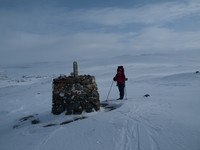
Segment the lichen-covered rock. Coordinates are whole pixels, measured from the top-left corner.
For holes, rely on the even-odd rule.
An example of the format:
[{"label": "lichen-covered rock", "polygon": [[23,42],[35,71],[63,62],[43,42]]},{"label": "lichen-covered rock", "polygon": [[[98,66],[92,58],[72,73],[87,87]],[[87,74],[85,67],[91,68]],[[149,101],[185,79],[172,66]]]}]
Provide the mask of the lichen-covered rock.
[{"label": "lichen-covered rock", "polygon": [[76,114],[80,114],[84,111],[88,112],[97,111],[100,109],[100,103],[98,90],[97,85],[95,81],[95,77],[93,76],[87,75],[75,77],[71,76],[67,77],[63,75],[53,80],[53,97],[52,113],[55,114],[59,114],[65,111],[67,115]]}]

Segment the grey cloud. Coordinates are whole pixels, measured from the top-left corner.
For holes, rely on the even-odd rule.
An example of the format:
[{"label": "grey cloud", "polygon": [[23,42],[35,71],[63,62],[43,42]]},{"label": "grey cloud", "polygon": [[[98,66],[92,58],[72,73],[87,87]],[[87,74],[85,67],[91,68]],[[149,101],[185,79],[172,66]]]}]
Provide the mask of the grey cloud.
[{"label": "grey cloud", "polygon": [[[138,53],[142,51],[149,51],[147,52],[166,50],[182,50],[199,49],[200,31],[188,32],[185,31],[179,32],[178,31],[161,26],[167,22],[176,21],[176,19],[192,15],[198,15],[200,11],[200,2],[193,0],[186,3],[180,3],[174,2],[160,3],[153,5],[151,4],[135,8],[128,8],[128,9],[112,7],[106,8],[78,9],[69,10],[67,7],[47,7],[44,10],[39,7],[24,11],[0,9],[0,18],[1,16],[0,29],[1,33],[0,38],[0,50],[1,54],[0,59],[1,63],[27,61],[51,61],[71,59],[79,57],[86,58],[92,58],[116,56],[123,54],[127,54]],[[126,24],[130,24],[135,23],[148,24],[137,31],[132,30],[135,26],[126,27]],[[109,29],[117,27],[121,26],[126,29],[124,31],[112,30]]]},{"label": "grey cloud", "polygon": [[1,23],[0,21],[1,32],[5,32],[6,29],[7,32],[18,31],[34,33],[45,34],[53,34],[51,33],[66,34],[71,33],[83,30],[86,28],[89,30],[92,28],[99,28],[97,25],[101,26],[100,28],[106,28],[107,26],[111,26],[115,27],[122,26],[129,24],[139,23],[157,26],[163,25],[168,22],[172,22],[177,19],[185,17],[190,17],[190,15],[196,15],[200,14],[200,1],[191,0],[187,3],[169,2],[164,3],[152,4],[134,8],[128,8],[128,9],[112,7],[102,8],[80,9],[76,9],[70,10],[66,7],[47,7],[44,9],[41,7],[32,8],[31,10],[26,11],[8,10],[10,11],[4,10],[0,11]]},{"label": "grey cloud", "polygon": [[134,49],[141,50],[147,50],[149,49],[151,51],[165,51],[184,50],[199,49],[200,47],[200,43],[198,42],[200,39],[200,31],[198,32],[184,32],[180,33],[164,28],[151,27],[143,30],[140,34],[140,35],[135,38],[130,39],[130,43],[136,43],[132,45]]},{"label": "grey cloud", "polygon": [[165,3],[151,5],[151,4],[136,8],[131,8],[127,9],[121,8],[111,8],[113,7],[101,9],[103,8],[99,8],[87,10],[80,10],[73,12],[71,12],[72,20],[78,20],[84,22],[88,22],[96,24],[108,25],[112,25],[112,26],[125,24],[132,23],[141,23],[152,24],[165,23],[169,21],[172,21],[179,18],[195,14],[199,14],[200,12],[200,2],[198,1],[188,1],[188,3],[167,2]]}]

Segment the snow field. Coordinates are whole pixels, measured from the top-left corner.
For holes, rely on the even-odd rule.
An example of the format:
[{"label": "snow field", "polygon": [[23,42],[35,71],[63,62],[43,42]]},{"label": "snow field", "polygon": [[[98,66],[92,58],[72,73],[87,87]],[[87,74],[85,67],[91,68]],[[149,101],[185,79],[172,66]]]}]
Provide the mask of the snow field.
[{"label": "snow field", "polygon": [[[126,75],[129,79],[126,84],[128,100],[107,102],[111,105],[117,106],[117,109],[110,111],[105,111],[103,107],[99,112],[87,114],[67,116],[63,114],[56,116],[51,114],[52,86],[52,79],[60,74],[69,74],[72,70],[71,64],[62,62],[52,63],[32,64],[15,67],[7,67],[1,68],[0,75],[0,99],[1,103],[0,110],[0,144],[2,150],[20,149],[21,150],[38,150],[69,149],[76,150],[80,149],[95,150],[172,150],[200,150],[200,124],[199,113],[200,103],[199,99],[200,79],[200,75],[194,72],[199,69],[197,61],[191,62],[178,58],[173,61],[168,56],[142,55],[137,60],[131,61],[133,57],[124,60],[124,64]],[[80,62],[80,74],[88,74],[95,75],[99,90],[101,101],[105,100],[112,82],[112,79],[116,72],[117,67],[121,62],[117,63],[114,57],[109,65],[108,61],[91,60]],[[113,85],[109,98],[112,99],[118,98],[118,91],[117,86]],[[72,120],[81,117],[87,117],[86,119],[82,119],[63,125],[59,124],[63,122]],[[22,118],[30,115],[34,116],[26,121],[22,122],[18,121]],[[31,119],[39,119],[40,123],[35,125],[31,124]],[[50,124],[56,124],[55,126],[43,127]],[[144,97],[142,96],[149,93],[150,97]],[[20,127],[13,128],[16,123]],[[144,57],[149,59],[143,61]]]}]

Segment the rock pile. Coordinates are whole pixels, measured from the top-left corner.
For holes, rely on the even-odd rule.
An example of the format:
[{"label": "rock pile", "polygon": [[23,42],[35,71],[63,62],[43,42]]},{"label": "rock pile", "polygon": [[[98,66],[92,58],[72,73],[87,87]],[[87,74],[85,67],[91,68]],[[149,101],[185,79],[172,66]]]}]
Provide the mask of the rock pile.
[{"label": "rock pile", "polygon": [[53,98],[52,113],[55,114],[59,114],[65,111],[67,115],[76,114],[80,114],[84,111],[89,112],[98,111],[100,108],[100,104],[99,95],[96,82],[95,81],[95,77],[93,76],[88,75],[76,76],[65,76],[61,75],[61,76],[53,80]]}]

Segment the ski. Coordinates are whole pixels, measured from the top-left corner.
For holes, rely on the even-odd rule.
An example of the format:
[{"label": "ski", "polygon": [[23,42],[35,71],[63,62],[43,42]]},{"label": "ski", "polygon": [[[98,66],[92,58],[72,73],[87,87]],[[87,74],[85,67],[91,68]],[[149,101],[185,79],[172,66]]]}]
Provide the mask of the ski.
[{"label": "ski", "polygon": [[117,101],[117,99],[112,99],[114,100],[105,100],[102,102],[108,102],[113,101]]},{"label": "ski", "polygon": [[105,100],[102,102],[110,102],[115,101],[119,101],[128,100],[126,99],[115,99],[111,100]]}]

